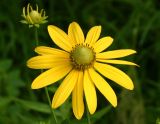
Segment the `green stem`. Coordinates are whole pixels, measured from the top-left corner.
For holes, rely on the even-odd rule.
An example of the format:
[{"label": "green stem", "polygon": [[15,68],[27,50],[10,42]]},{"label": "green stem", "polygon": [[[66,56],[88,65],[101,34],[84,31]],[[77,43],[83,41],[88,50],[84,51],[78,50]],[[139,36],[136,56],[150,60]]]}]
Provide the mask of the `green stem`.
[{"label": "green stem", "polygon": [[[48,91],[48,89],[49,88],[45,87],[45,93],[47,97],[50,108],[52,114],[55,122],[55,124],[58,124],[56,116],[54,110],[52,108],[50,97]],[[39,44],[38,35],[38,28],[35,27],[35,34],[36,46],[40,45]],[[43,70],[40,71],[43,72]]]},{"label": "green stem", "polygon": [[87,116],[87,118],[88,124],[91,124],[91,120],[89,110],[87,104],[86,102],[86,104]]},{"label": "green stem", "polygon": [[49,95],[47,87],[45,87],[45,91],[48,101],[50,107],[54,120],[56,124],[58,124],[56,116],[54,110],[53,111],[52,107]]},{"label": "green stem", "polygon": [[38,30],[35,26],[35,36],[36,46],[40,45],[39,44],[38,34]]}]

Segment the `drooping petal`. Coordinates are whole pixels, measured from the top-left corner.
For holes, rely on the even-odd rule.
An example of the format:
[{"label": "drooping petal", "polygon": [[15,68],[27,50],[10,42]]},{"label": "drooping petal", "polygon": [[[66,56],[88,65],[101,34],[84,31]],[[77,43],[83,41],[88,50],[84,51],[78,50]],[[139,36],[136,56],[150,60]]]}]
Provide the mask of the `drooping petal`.
[{"label": "drooping petal", "polygon": [[55,108],[56,108],[63,104],[65,101],[69,96],[73,90],[75,86],[75,85],[77,82],[78,75],[79,73],[78,71],[73,69],[67,76],[63,81],[62,83],[57,90],[54,95],[52,102],[52,107]]},{"label": "drooping petal", "polygon": [[122,49],[120,50],[116,50],[110,51],[99,53],[96,55],[96,58],[104,59],[108,59],[119,58],[123,57],[133,54],[137,53],[135,52],[137,51],[130,49]]},{"label": "drooping petal", "polygon": [[72,22],[69,26],[68,31],[68,35],[73,42],[74,40],[74,44],[79,44],[84,43],[84,35],[82,30],[78,23],[74,22]]},{"label": "drooping petal", "polygon": [[67,75],[67,74],[72,68],[73,67],[69,64],[70,65],[64,64],[66,65],[62,65],[56,66],[53,68],[44,72],[37,77],[33,82],[31,86],[32,89],[38,89],[49,85],[54,83],[62,78],[66,75]]},{"label": "drooping petal", "polygon": [[97,99],[95,87],[93,83],[90,78],[89,73],[88,75],[88,70],[85,70],[84,75],[84,83],[83,81],[84,85],[83,83],[84,87],[84,92],[87,104],[90,114],[92,114],[96,111],[97,105]]},{"label": "drooping petal", "polygon": [[95,71],[94,70],[92,67],[90,70],[89,68],[89,73],[91,78],[95,85],[98,89],[105,97],[115,108],[117,105],[117,98],[115,93],[109,84]]},{"label": "drooping petal", "polygon": [[130,77],[120,70],[114,67],[107,64],[103,64],[95,62],[94,66],[96,70],[100,72],[102,75],[115,82],[123,87],[127,89],[132,90],[134,89],[134,86],[132,80],[131,81]]},{"label": "drooping petal", "polygon": [[95,26],[91,28],[88,33],[86,37],[85,44],[88,44],[89,46],[93,46],[93,45],[99,38],[101,31],[101,26]]},{"label": "drooping petal", "polygon": [[101,59],[97,59],[95,60],[101,62],[105,63],[118,64],[129,65],[138,66],[138,65],[132,62],[127,61],[123,60],[107,60]]},{"label": "drooping petal", "polygon": [[72,49],[73,44],[72,43],[70,40],[70,39],[66,33],[62,30],[55,26],[51,25],[48,26],[48,31],[51,38],[54,42],[54,43],[60,47],[61,48],[67,51],[71,51]]},{"label": "drooping petal", "polygon": [[101,52],[107,48],[112,44],[113,40],[113,38],[112,38],[108,36],[108,37],[101,38],[101,39],[96,42],[93,46],[95,52],[97,53]]},{"label": "drooping petal", "polygon": [[49,54],[54,55],[52,54],[66,58],[70,57],[69,56],[69,53],[59,49],[49,47],[43,46],[39,46],[35,48],[35,52],[42,55]]},{"label": "drooping petal", "polygon": [[84,108],[83,95],[83,73],[84,72],[80,71],[79,72],[78,80],[73,90],[72,95],[72,104],[73,112],[74,114],[77,119],[81,119],[84,112]]},{"label": "drooping petal", "polygon": [[54,55],[42,55],[44,56],[39,56],[33,57],[27,61],[27,65],[29,68],[38,69],[47,69],[55,67],[61,65],[69,65],[70,61],[69,59],[65,58],[60,58],[60,56]]}]

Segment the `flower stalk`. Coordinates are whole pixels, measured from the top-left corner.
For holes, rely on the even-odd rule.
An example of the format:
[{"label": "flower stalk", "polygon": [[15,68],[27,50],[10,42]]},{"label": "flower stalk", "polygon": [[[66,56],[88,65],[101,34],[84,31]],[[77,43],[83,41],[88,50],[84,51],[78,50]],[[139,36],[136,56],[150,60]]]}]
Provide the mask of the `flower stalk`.
[{"label": "flower stalk", "polygon": [[[49,104],[50,109],[54,119],[55,123],[55,124],[59,124],[58,123],[54,110],[52,108],[51,102],[49,94],[48,89],[47,87],[44,87],[46,96]],[[40,45],[39,44],[38,33],[38,29],[39,28],[35,27],[35,36],[36,46]],[[42,68],[41,70],[41,74],[43,72]]]},{"label": "flower stalk", "polygon": [[88,124],[91,124],[91,119],[90,115],[87,104],[86,102],[86,106],[87,116],[87,120]]}]

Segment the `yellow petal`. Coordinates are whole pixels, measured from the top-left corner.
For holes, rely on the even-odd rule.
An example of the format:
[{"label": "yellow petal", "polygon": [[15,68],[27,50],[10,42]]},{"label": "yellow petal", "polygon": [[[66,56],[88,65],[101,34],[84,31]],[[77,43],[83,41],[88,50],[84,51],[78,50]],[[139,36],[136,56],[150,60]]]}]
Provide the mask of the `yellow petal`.
[{"label": "yellow petal", "polygon": [[76,70],[72,70],[63,81],[61,85],[59,87],[54,95],[52,102],[52,107],[55,108],[59,107],[60,105],[64,103],[67,98],[68,98],[72,91],[75,86],[75,85],[77,82],[77,80],[79,72]]},{"label": "yellow petal", "polygon": [[134,86],[132,80],[131,81],[130,77],[120,70],[114,67],[107,64],[103,64],[99,63],[96,62],[94,65],[95,69],[97,70],[103,75],[109,79],[112,80],[123,87],[127,89],[132,90],[134,89]]},{"label": "yellow petal", "polygon": [[70,65],[61,65],[57,66],[51,69],[46,71],[47,72],[44,72],[37,77],[33,82],[31,86],[32,89],[38,89],[49,85],[52,84],[61,79],[66,75],[67,75],[67,74],[72,68],[72,66]]},{"label": "yellow petal", "polygon": [[107,48],[112,44],[113,40],[113,38],[112,38],[108,36],[108,37],[101,38],[101,39],[96,42],[93,46],[95,52],[97,53],[101,52]]},{"label": "yellow petal", "polygon": [[42,55],[44,56],[39,56],[33,57],[27,61],[27,65],[29,68],[38,69],[47,69],[55,67],[61,65],[69,65],[70,61],[69,59],[65,58],[60,58],[59,56],[55,55]]},{"label": "yellow petal", "polygon": [[54,43],[60,47],[61,48],[67,51],[71,51],[72,49],[73,44],[71,44],[72,42],[71,43],[70,39],[66,33],[57,27],[52,25],[49,25],[48,27],[48,31],[50,36]]},{"label": "yellow petal", "polygon": [[88,70],[85,70],[84,75],[84,83],[83,81],[84,85],[83,83],[84,87],[84,91],[87,104],[90,114],[92,114],[96,111],[97,105],[97,99],[95,87],[93,83],[90,78],[89,73],[88,75]]},{"label": "yellow petal", "polygon": [[47,54],[51,54],[54,55],[52,54],[66,58],[69,58],[69,53],[58,49],[44,46],[39,46],[35,48],[35,52],[42,55]]},{"label": "yellow petal", "polygon": [[101,31],[101,26],[95,26],[91,28],[88,33],[86,37],[86,39],[85,44],[89,44],[89,46],[93,46],[93,45],[99,38]]},{"label": "yellow petal", "polygon": [[96,59],[96,61],[102,62],[106,63],[117,64],[129,65],[138,66],[138,65],[132,62],[121,60],[108,60],[100,59]]},{"label": "yellow petal", "polygon": [[133,54],[137,53],[135,52],[137,51],[130,49],[120,49],[122,50],[117,50],[109,51],[101,53],[98,53],[96,56],[96,58],[105,59],[119,58],[123,57]]},{"label": "yellow petal", "polygon": [[72,104],[73,112],[75,116],[78,120],[81,119],[84,112],[84,108],[83,95],[83,73],[84,72],[80,71],[79,72],[78,80],[73,90],[72,95]]},{"label": "yellow petal", "polygon": [[78,23],[74,22],[72,22],[69,26],[68,31],[68,35],[72,40],[73,42],[74,40],[74,44],[79,44],[84,43],[84,35],[82,30]]},{"label": "yellow petal", "polygon": [[115,108],[117,105],[117,98],[115,93],[108,83],[96,72],[91,68],[90,70],[89,68],[89,74],[92,76],[90,76],[95,85],[98,89],[105,97]]}]

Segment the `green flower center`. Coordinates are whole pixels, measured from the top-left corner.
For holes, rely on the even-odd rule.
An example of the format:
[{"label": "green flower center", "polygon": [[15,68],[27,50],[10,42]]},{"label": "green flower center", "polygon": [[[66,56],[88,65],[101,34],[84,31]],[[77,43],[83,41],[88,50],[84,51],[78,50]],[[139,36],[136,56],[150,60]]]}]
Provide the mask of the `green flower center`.
[{"label": "green flower center", "polygon": [[73,49],[71,52],[71,53],[70,57],[74,67],[78,69],[84,69],[90,67],[93,63],[95,59],[95,54],[92,48],[87,47],[89,46],[83,46],[79,45],[74,48]]},{"label": "green flower center", "polygon": [[30,12],[29,15],[31,18],[34,24],[35,23],[39,23],[41,19],[41,16],[39,12],[38,14],[38,12],[34,10]]}]

